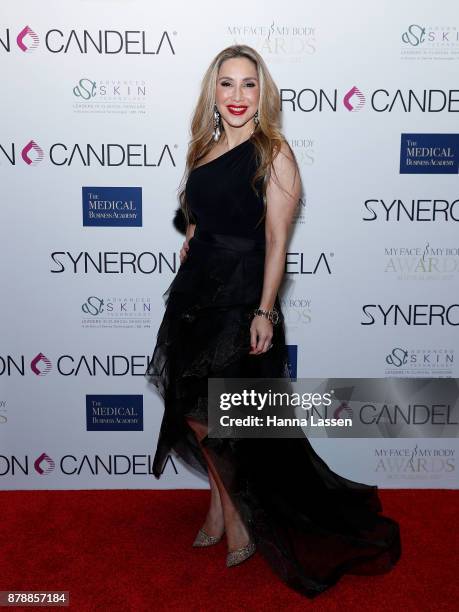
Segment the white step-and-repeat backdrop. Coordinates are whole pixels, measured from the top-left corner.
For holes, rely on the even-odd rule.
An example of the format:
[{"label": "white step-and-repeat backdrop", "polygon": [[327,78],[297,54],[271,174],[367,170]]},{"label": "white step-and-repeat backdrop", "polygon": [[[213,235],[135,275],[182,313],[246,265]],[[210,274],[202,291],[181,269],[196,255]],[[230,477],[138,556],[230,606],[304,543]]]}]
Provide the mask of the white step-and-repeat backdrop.
[{"label": "white step-and-repeat backdrop", "polygon": [[[2,7],[0,54],[2,76],[0,158],[2,194],[1,216],[0,485],[3,489],[200,488],[208,484],[171,456],[160,481],[151,476],[151,464],[163,410],[161,399],[143,378],[164,310],[162,295],[177,270],[183,237],[172,224],[189,136],[189,122],[204,71],[218,50],[237,42],[256,47],[266,61],[281,92],[283,129],[300,163],[304,189],[289,250],[282,296],[294,372],[299,377],[458,377],[459,283],[458,117],[459,13],[456,1],[292,1],[234,2],[225,6],[209,1],[155,3],[147,0],[52,0],[9,3]],[[383,487],[456,488],[458,443],[456,438],[312,439],[314,446],[336,472]],[[433,411],[429,415],[434,433],[440,430]]]}]

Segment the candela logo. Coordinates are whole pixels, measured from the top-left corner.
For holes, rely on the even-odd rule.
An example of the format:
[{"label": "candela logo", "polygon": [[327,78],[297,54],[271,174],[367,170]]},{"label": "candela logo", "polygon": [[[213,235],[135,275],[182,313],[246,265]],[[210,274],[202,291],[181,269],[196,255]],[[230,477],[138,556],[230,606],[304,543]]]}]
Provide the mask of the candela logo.
[{"label": "candela logo", "polygon": [[16,40],[19,48],[24,52],[29,52],[33,50],[38,47],[39,42],[39,38],[37,34],[27,25],[18,35]]},{"label": "candela logo", "polygon": [[355,86],[347,92],[343,99],[344,106],[350,111],[358,111],[362,109],[365,103],[365,98],[362,92]]},{"label": "candela logo", "polygon": [[49,457],[46,453],[42,453],[34,462],[34,467],[37,473],[41,475],[45,475],[53,471],[55,467],[55,463],[53,459]]},{"label": "candela logo", "polygon": [[[348,402],[341,402],[340,404],[333,413],[333,417],[336,418],[350,417],[351,419],[353,416],[353,411],[351,407],[346,403]],[[340,414],[344,412],[344,415]]]},{"label": "candela logo", "polygon": [[[23,161],[29,165],[36,165],[41,162],[44,156],[43,150],[39,147],[36,142],[32,140],[22,149],[21,154]],[[32,150],[35,153],[34,158],[30,157],[29,154]]]},{"label": "candela logo", "polygon": [[31,368],[34,373],[39,376],[44,376],[50,371],[52,366],[50,361],[43,353],[39,353],[31,362]]}]

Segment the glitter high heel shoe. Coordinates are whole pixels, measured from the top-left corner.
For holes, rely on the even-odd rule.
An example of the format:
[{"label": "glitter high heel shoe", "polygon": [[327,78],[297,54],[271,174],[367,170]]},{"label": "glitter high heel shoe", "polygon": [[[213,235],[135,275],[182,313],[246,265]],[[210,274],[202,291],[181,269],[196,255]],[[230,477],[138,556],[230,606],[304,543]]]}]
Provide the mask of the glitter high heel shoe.
[{"label": "glitter high heel shoe", "polygon": [[217,544],[222,538],[224,531],[221,536],[212,536],[208,534],[201,528],[198,533],[192,546],[195,547],[205,547]]},{"label": "glitter high heel shoe", "polygon": [[251,540],[249,540],[248,544],[241,548],[234,551],[228,552],[226,562],[227,567],[231,567],[239,564],[246,560],[254,554],[256,550],[256,544]]}]

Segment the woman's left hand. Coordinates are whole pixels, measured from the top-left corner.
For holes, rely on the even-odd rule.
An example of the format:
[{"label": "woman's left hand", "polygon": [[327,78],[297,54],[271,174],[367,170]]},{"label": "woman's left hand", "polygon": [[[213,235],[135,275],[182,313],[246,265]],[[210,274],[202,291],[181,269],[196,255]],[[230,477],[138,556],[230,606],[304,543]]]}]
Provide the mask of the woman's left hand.
[{"label": "woman's left hand", "polygon": [[271,346],[271,341],[273,334],[273,324],[266,317],[257,315],[253,317],[250,328],[251,344],[251,349],[249,354],[258,355],[267,352]]}]

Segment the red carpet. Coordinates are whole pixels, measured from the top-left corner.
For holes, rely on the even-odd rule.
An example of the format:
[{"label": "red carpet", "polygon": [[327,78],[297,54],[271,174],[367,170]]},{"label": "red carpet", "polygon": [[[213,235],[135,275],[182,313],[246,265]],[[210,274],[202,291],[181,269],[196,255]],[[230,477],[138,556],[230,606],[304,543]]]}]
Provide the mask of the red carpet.
[{"label": "red carpet", "polygon": [[196,610],[318,610],[417,610],[456,610],[458,598],[458,490],[380,490],[384,512],[401,523],[402,559],[390,574],[370,577],[346,576],[333,588],[312,601],[293,592],[277,579],[263,559],[257,554],[241,566],[227,569],[225,565],[226,547],[224,541],[209,549],[192,549],[191,544],[205,514],[208,501],[208,491],[99,490],[95,491],[14,491],[0,492],[1,518],[0,590],[70,590],[70,608],[78,611],[97,610],[107,611]]}]

